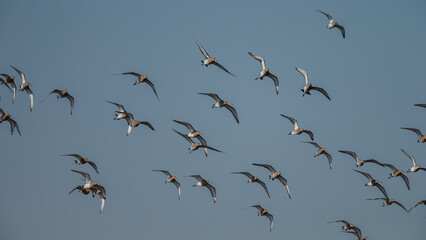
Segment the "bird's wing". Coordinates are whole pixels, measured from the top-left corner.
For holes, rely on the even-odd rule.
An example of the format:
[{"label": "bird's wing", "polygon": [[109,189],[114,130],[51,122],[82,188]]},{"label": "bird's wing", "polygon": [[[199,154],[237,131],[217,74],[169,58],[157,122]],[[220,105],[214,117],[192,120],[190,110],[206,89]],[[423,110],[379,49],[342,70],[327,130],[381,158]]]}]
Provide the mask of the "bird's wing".
[{"label": "bird's wing", "polygon": [[237,122],[238,124],[239,122],[238,116],[236,111],[233,107],[229,105],[225,105],[225,108],[229,110],[233,115],[235,119]]},{"label": "bird's wing", "polygon": [[401,151],[403,151],[411,160],[414,166],[416,166],[417,165],[415,159],[412,155],[405,151],[406,150],[401,149]]},{"label": "bird's wing", "polygon": [[146,121],[141,121],[138,123],[148,126],[151,130],[155,131],[154,127],[148,122]]},{"label": "bird's wing", "polygon": [[323,94],[327,99],[331,101],[331,99],[328,94],[323,88],[317,87],[312,87],[312,90],[315,90]]},{"label": "bird's wing", "polygon": [[307,143],[311,144],[315,146],[318,151],[321,147],[315,142],[302,141],[303,143]]},{"label": "bird's wing", "polygon": [[248,178],[252,178],[254,176],[252,175],[248,172],[233,172],[230,174],[242,174],[248,177]]},{"label": "bird's wing", "polygon": [[335,221],[331,221],[327,223],[332,223],[339,222],[343,223],[347,225],[350,223],[344,220],[337,220]]},{"label": "bird's wing", "polygon": [[357,170],[354,169],[354,171],[355,171],[363,175],[369,180],[373,180],[373,179],[370,174]]},{"label": "bird's wing", "polygon": [[277,177],[280,182],[282,182],[286,189],[289,199],[291,199],[290,191],[288,186],[287,181],[284,177],[280,175],[280,176]]},{"label": "bird's wing", "polygon": [[205,148],[218,152],[223,152],[212,147],[204,145],[199,145],[199,148]]},{"label": "bird's wing", "polygon": [[359,159],[355,152],[347,151],[343,150],[339,150],[339,152],[350,155],[351,156],[357,161]]},{"label": "bird's wing", "polygon": [[75,170],[72,169],[71,171],[81,174],[85,179],[85,180],[87,184],[90,180],[91,182],[91,178],[89,174],[88,173]]},{"label": "bird's wing", "polygon": [[401,129],[409,130],[415,132],[418,136],[420,138],[423,136],[419,129],[413,128],[409,128],[401,127]]},{"label": "bird's wing", "polygon": [[3,84],[13,93],[12,89],[9,87],[5,81],[6,80],[4,80],[0,78],[1,85],[2,84]]},{"label": "bird's wing", "polygon": [[382,193],[383,193],[385,197],[389,199],[389,198],[384,187],[378,183],[375,185]]},{"label": "bird's wing", "polygon": [[154,92],[154,93],[156,96],[158,101],[159,101],[159,97],[158,96],[155,88],[153,83],[147,79],[145,79],[144,82],[145,82],[151,87]]},{"label": "bird's wing", "polygon": [[0,108],[0,113],[2,117],[5,113],[2,108]]},{"label": "bird's wing", "polygon": [[405,210],[407,212],[409,212],[400,202],[396,201],[393,202],[395,203]]},{"label": "bird's wing", "polygon": [[408,189],[409,190],[410,190],[410,186],[408,177],[404,174],[402,172],[400,175],[401,177],[404,181]]},{"label": "bird's wing", "polygon": [[305,84],[307,85],[309,83],[308,76],[307,72],[304,70],[300,68],[296,67],[295,69],[301,74],[302,74],[305,80]]},{"label": "bird's wing", "polygon": [[211,63],[213,64],[229,74],[235,77],[237,76],[231,73],[224,67],[216,61],[215,61]]},{"label": "bird's wing", "polygon": [[414,106],[417,106],[426,108],[426,104],[414,104]]},{"label": "bird's wing", "polygon": [[109,101],[106,102],[113,104],[117,106],[119,110],[119,112],[123,113],[127,112],[124,107],[123,105],[113,102]]},{"label": "bird's wing", "polygon": [[330,20],[332,20],[332,16],[322,11],[318,10],[315,10],[323,14]]},{"label": "bird's wing", "polygon": [[253,207],[259,210],[259,211],[263,211],[263,208],[259,205],[253,205],[249,207]]},{"label": "bird's wing", "polygon": [[172,181],[173,184],[177,187],[178,191],[178,199],[180,200],[181,191],[180,187],[180,183],[179,182],[175,180],[176,181]]},{"label": "bird's wing", "polygon": [[60,156],[72,156],[80,160],[84,160],[83,159],[79,154],[65,154]]},{"label": "bird's wing", "polygon": [[185,122],[176,120],[172,120],[177,123],[185,126],[190,132],[194,132],[195,130],[190,123]]},{"label": "bird's wing", "polygon": [[329,168],[332,169],[332,159],[331,155],[327,152],[324,152],[324,155],[327,157],[329,165]]},{"label": "bird's wing", "polygon": [[169,178],[172,176],[168,171],[164,170],[153,170],[151,171],[162,172],[163,173]]},{"label": "bird's wing", "polygon": [[382,166],[388,167],[394,171],[397,171],[398,170],[395,166],[391,164],[385,164],[387,163],[381,165],[384,165]]},{"label": "bird's wing", "polygon": [[132,75],[138,77],[142,76],[141,75],[135,72],[124,72],[126,73],[114,74],[117,75]]},{"label": "bird's wing", "polygon": [[213,186],[208,183],[205,185],[209,190],[210,190],[212,198],[213,198],[214,203],[216,203],[216,190]]},{"label": "bird's wing", "polygon": [[16,93],[16,84],[13,82],[9,83],[12,85],[13,95],[13,99],[12,100],[14,101],[12,101],[14,104]]},{"label": "bird's wing", "polygon": [[272,173],[276,172],[276,170],[270,165],[266,164],[262,164],[252,163],[252,165],[259,166],[263,167],[267,169]]},{"label": "bird's wing", "polygon": [[201,182],[201,181],[205,180],[199,175],[191,175],[188,177],[193,177],[197,179],[197,180]]},{"label": "bird's wing", "polygon": [[374,163],[383,167],[384,167],[384,165],[378,161],[374,159],[367,159],[369,160],[364,160],[364,162]]},{"label": "bird's wing", "polygon": [[268,189],[266,185],[263,181],[259,180],[255,181],[262,186],[265,190],[269,198],[270,198],[270,195]]},{"label": "bird's wing", "polygon": [[96,172],[97,173],[99,174],[96,164],[90,161],[89,160],[88,164],[91,165]]},{"label": "bird's wing", "polygon": [[22,81],[22,83],[26,83],[26,79],[24,73],[11,65],[10,65],[19,75]]},{"label": "bird's wing", "polygon": [[71,107],[70,110],[72,116],[72,113],[74,105],[74,97],[72,97],[72,96],[68,94],[67,96],[66,94],[66,97],[70,102]]},{"label": "bird's wing", "polygon": [[338,24],[334,27],[337,27],[341,32],[344,39],[345,39],[345,31],[344,27]]},{"label": "bird's wing", "polygon": [[270,231],[272,231],[273,223],[273,215],[269,214],[270,213],[265,213],[264,216],[266,216],[270,221]]},{"label": "bird's wing", "polygon": [[174,129],[172,130],[174,131],[178,134],[183,137],[191,144],[194,142],[186,135],[179,132]]},{"label": "bird's wing", "polygon": [[299,127],[297,120],[291,117],[281,114],[280,115],[285,118],[286,118],[291,121],[292,125],[293,123],[294,130],[298,129]]},{"label": "bird's wing", "polygon": [[195,38],[194,39],[194,40],[196,43],[200,51],[206,59],[210,58],[210,57],[205,49],[197,42]]},{"label": "bird's wing", "polygon": [[264,58],[256,54],[249,52],[248,53],[248,54],[257,60],[260,61],[262,69],[263,70],[267,69],[266,68],[266,64]]},{"label": "bird's wing", "polygon": [[16,128],[20,136],[21,134],[21,133],[19,129],[18,124],[14,120],[9,118],[8,120],[10,124],[11,128],[11,134],[12,136],[15,128]]},{"label": "bird's wing", "polygon": [[266,75],[267,76],[273,80],[274,82],[277,95],[278,95],[279,91],[279,82],[277,77],[269,72],[267,72]]},{"label": "bird's wing", "polygon": [[411,208],[410,209],[409,211],[413,210],[415,208],[419,205],[426,205],[426,200],[421,200],[423,201],[420,201],[417,203]]},{"label": "bird's wing", "polygon": [[310,139],[313,140],[314,140],[314,137],[312,132],[308,130],[307,131],[306,129],[302,131],[309,135]]},{"label": "bird's wing", "polygon": [[83,189],[83,187],[81,186],[76,186],[76,187],[72,189],[69,193],[70,195],[73,191],[78,190],[82,191]]},{"label": "bird's wing", "polygon": [[28,87],[27,86],[26,91],[30,98],[30,110],[31,112],[33,108],[34,98],[34,94],[30,88]]},{"label": "bird's wing", "polygon": [[217,94],[209,93],[199,93],[197,94],[206,95],[212,97],[214,100],[218,102],[222,100],[218,97],[218,95]]}]

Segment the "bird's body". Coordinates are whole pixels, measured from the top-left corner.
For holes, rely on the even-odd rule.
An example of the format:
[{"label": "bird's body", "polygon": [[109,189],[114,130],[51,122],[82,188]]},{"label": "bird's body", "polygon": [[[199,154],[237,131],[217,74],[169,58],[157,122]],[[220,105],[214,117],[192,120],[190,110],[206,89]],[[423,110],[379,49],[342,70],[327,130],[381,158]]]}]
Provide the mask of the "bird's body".
[{"label": "bird's body", "polygon": [[403,171],[398,169],[394,166],[391,164],[383,164],[383,165],[392,169],[393,171],[388,178],[397,177],[401,177],[404,181],[408,189],[409,190],[410,190],[410,186],[408,177],[404,174],[403,175]]},{"label": "bird's body", "polygon": [[133,114],[127,111],[126,110],[123,105],[114,102],[106,101],[109,103],[113,104],[117,106],[119,110],[117,111],[116,112],[114,120],[126,119],[128,127],[127,130],[126,135],[128,136],[134,127],[136,127],[142,124],[148,127],[153,131],[155,131],[154,127],[149,122],[145,121],[141,121],[135,120]]},{"label": "bird's body", "polygon": [[343,37],[345,40],[345,31],[344,27],[338,24],[338,22],[334,21],[332,18],[332,16],[322,11],[316,10],[319,12],[323,14],[328,18],[329,22],[327,26],[328,29],[337,28],[341,31]]},{"label": "bird's body", "polygon": [[131,75],[137,77],[137,79],[134,83],[133,85],[136,85],[140,83],[146,83],[151,87],[153,91],[156,96],[156,97],[159,102],[159,98],[157,92],[153,83],[148,79],[147,75],[142,75],[138,73],[134,72],[124,72],[126,73],[114,74],[117,75]]},{"label": "bird's body", "polygon": [[343,150],[339,150],[339,152],[350,155],[351,156],[355,159],[356,163],[356,166],[359,167],[363,166],[366,163],[374,163],[380,166],[384,167],[384,165],[378,161],[374,159],[362,160],[359,158],[355,152]]},{"label": "bird's body", "polygon": [[412,155],[405,151],[406,150],[401,149],[401,151],[403,151],[410,159],[412,161],[413,167],[412,167],[406,172],[416,172],[420,170],[425,171],[426,171],[426,168],[420,167],[421,166],[417,164],[415,159]]},{"label": "bird's body", "polygon": [[[196,130],[195,130],[191,124],[186,122],[176,120],[172,120],[175,122],[185,126],[188,130],[189,132],[186,136],[190,138],[196,138],[200,141],[201,145],[207,145],[207,143],[205,139],[201,136],[203,134]],[[207,148],[203,148],[206,157],[208,156],[207,153]]]},{"label": "bird's body", "polygon": [[9,113],[5,113],[0,107],[0,123],[2,123],[4,121],[8,121],[10,125],[11,129],[11,135],[13,135],[15,128],[18,132],[20,136],[21,135],[18,124],[16,122],[11,116]]},{"label": "bird's body", "polygon": [[270,199],[270,195],[267,187],[266,184],[257,177],[252,175],[248,172],[232,172],[232,174],[240,174],[244,175],[248,177],[248,183],[257,183],[263,187],[267,194]]},{"label": "bird's body", "polygon": [[328,153],[326,149],[320,146],[315,142],[305,142],[303,143],[307,143],[311,144],[316,147],[317,150],[314,156],[315,157],[319,156],[320,155],[325,155],[327,157],[329,165],[329,168],[332,169],[332,158],[330,154]]},{"label": "bird's body", "polygon": [[370,174],[360,171],[354,169],[354,171],[355,171],[365,176],[368,180],[368,182],[364,185],[367,186],[374,186],[378,188],[383,194],[386,198],[389,198],[384,187],[380,184],[380,181],[373,179]]},{"label": "bird's body", "polygon": [[29,96],[30,100],[30,110],[31,112],[33,108],[34,98],[34,94],[30,88],[30,82],[29,84],[26,80],[26,78],[23,72],[12,66],[11,66],[19,75],[22,81],[22,84],[20,86],[20,91],[24,91],[25,90]]},{"label": "bird's body", "polygon": [[[55,93],[57,94],[57,99],[62,98],[67,98],[70,102],[70,114],[72,115],[74,104],[74,97],[73,97],[69,94],[67,90],[62,90],[56,89],[52,91],[45,99],[52,94]],[[44,102],[44,99],[43,100]]]},{"label": "bird's body", "polygon": [[[175,132],[184,138],[191,144],[189,148],[190,153],[191,152],[196,150],[200,148],[204,148],[210,149],[217,152],[221,152],[221,151],[206,145],[203,145],[195,142],[190,138],[186,135],[177,131],[174,129],[173,129]],[[207,158],[207,155],[206,156]]]},{"label": "bird's body", "polygon": [[385,206],[389,206],[393,204],[394,203],[401,207],[403,209],[408,213],[409,211],[399,202],[391,198],[372,198],[370,199],[366,199],[369,200],[384,200],[383,205],[382,204],[383,208]]},{"label": "bird's body", "polygon": [[98,173],[99,173],[96,164],[90,161],[86,158],[81,157],[79,154],[65,154],[60,156],[71,156],[76,158],[75,163],[79,165],[83,165],[87,163],[87,164],[91,165],[94,170]]},{"label": "bird's body", "polygon": [[7,74],[2,73],[4,74],[0,74],[1,76],[5,77],[4,81],[2,78],[1,84],[5,84],[10,90],[10,87],[6,84],[11,84],[9,85],[13,88],[11,89],[13,94],[12,99],[12,103],[16,102],[15,101],[16,91],[15,77]]}]

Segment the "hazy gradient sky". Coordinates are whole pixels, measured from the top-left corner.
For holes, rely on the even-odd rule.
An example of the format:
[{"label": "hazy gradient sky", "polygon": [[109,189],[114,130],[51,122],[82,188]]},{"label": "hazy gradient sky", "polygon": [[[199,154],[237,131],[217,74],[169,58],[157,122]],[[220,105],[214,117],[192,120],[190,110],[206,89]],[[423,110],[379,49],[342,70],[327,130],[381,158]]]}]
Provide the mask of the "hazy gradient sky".
[{"label": "hazy gradient sky", "polygon": [[[377,189],[363,186],[367,180],[355,171],[355,161],[337,150],[353,150],[363,159],[374,158],[405,170],[411,167],[410,161],[399,149],[404,149],[415,156],[420,165],[426,166],[426,144],[417,143],[415,134],[399,127],[415,127],[426,133],[426,109],[414,107],[414,103],[426,103],[424,70],[426,51],[426,1],[250,1],[112,1],[21,1],[1,0],[0,5],[0,71],[17,76],[9,64],[25,72],[35,94],[34,110],[30,113],[28,95],[19,91],[14,105],[11,100],[11,93],[0,85],[1,107],[18,121],[22,135],[10,135],[8,122],[0,124],[1,167],[0,172],[0,239],[252,239],[355,239],[352,235],[341,233],[339,224],[326,224],[331,220],[345,219],[359,226],[370,239],[400,239],[421,240],[425,239],[426,207],[420,206],[409,215],[396,205],[381,207],[381,201],[367,201],[366,198],[382,197]],[[389,195],[408,207],[426,198],[426,172],[408,174],[412,188],[408,192],[401,178],[387,179],[390,169],[367,164],[358,170],[369,172],[383,183]],[[225,153],[210,152],[208,159],[199,151],[189,154],[187,142],[170,129],[186,132],[184,127],[174,123],[172,119],[187,121],[204,134],[208,144]],[[106,188],[107,200],[104,212],[99,216],[100,199],[76,193],[67,195],[71,189],[84,183],[81,177],[69,169],[85,171]],[[299,120],[300,126],[312,130],[318,143],[328,149],[334,161],[330,171],[324,156],[313,158],[315,147],[299,142],[308,140],[307,135],[289,136],[292,124],[278,114],[289,115]],[[154,132],[143,126],[135,128],[127,138],[125,121],[113,121],[115,107],[105,100],[122,103],[138,120],[149,121],[156,128]],[[254,81],[261,69],[259,63],[248,55],[249,51],[262,55],[271,71],[280,79],[280,95],[275,94],[272,80]],[[203,58],[193,40],[194,36],[219,62],[238,77],[233,77],[213,66],[207,68],[199,64]],[[280,170],[288,181],[292,195],[289,200],[281,183],[268,180],[269,172],[250,163],[268,163]],[[294,67],[306,69],[313,85],[325,88],[331,97],[331,102],[317,92],[302,98],[303,78]],[[240,125],[226,109],[212,109],[213,100],[196,92],[212,92],[231,102],[239,114]],[[217,203],[213,204],[208,189],[191,187],[197,180],[183,176],[198,174],[212,181],[217,190]],[[148,75],[157,88],[160,103],[147,84],[133,85],[134,77],[113,74],[132,71]],[[76,99],[73,117],[69,115],[69,101],[51,96],[41,104],[42,99],[55,88],[68,90]],[[270,200],[257,184],[247,184],[245,176],[231,175],[232,171],[249,171],[266,183],[271,194]],[[151,169],[168,169],[182,183],[182,197],[179,201],[173,184],[164,184],[165,176]],[[71,158],[59,155],[76,152],[98,164],[100,175],[86,165],[76,166]],[[327,30],[327,19],[315,9],[330,13],[348,32],[344,41],[337,29]],[[246,207],[259,203],[275,217],[273,232],[269,232],[267,218],[256,216],[257,209]]]}]

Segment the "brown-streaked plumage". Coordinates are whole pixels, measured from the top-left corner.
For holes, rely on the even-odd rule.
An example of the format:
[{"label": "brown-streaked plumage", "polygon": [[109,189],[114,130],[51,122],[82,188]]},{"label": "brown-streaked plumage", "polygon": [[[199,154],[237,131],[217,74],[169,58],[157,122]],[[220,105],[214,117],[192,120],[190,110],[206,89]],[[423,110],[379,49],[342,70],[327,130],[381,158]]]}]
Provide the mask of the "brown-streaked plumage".
[{"label": "brown-streaked plumage", "polygon": [[421,133],[419,129],[413,128],[409,128],[401,127],[401,129],[403,129],[407,130],[412,131],[418,135],[419,139],[418,138],[417,142],[421,142],[422,143],[426,141],[426,136]]},{"label": "brown-streaked plumage", "polygon": [[85,179],[85,185],[75,187],[69,194],[71,194],[74,190],[78,190],[84,194],[86,195],[91,192],[92,192],[92,196],[95,197],[95,195],[99,195],[101,199],[101,202],[100,213],[102,213],[105,204],[106,198],[106,192],[104,187],[100,185],[96,182],[91,180],[90,174],[83,172],[75,170],[70,170],[72,171],[81,174]]},{"label": "brown-streaked plumage", "polygon": [[419,170],[426,171],[426,168],[419,167],[421,166],[417,164],[415,159],[412,155],[405,151],[406,150],[401,149],[401,151],[405,153],[410,159],[412,161],[413,167],[412,167],[406,172],[417,172]]},{"label": "brown-streaked plumage", "polygon": [[278,96],[279,92],[279,81],[277,77],[271,73],[270,74],[269,68],[266,68],[266,64],[264,58],[259,55],[249,52],[248,53],[248,54],[261,63],[262,70],[259,75],[255,80],[259,79],[263,80],[263,79],[265,76],[270,78],[274,81],[276,93]]},{"label": "brown-streaked plumage", "polygon": [[426,200],[421,200],[423,201],[420,201],[417,203],[412,207],[411,207],[409,211],[411,212],[413,209],[420,205],[425,205],[426,207]]},{"label": "brown-streaked plumage", "polygon": [[257,208],[259,212],[258,211],[258,216],[263,216],[267,217],[270,221],[270,231],[272,231],[273,223],[273,215],[269,214],[267,210],[263,208],[259,205],[252,205],[251,207]]},{"label": "brown-streaked plumage", "polygon": [[178,199],[180,200],[181,191],[180,184],[176,179],[176,177],[171,175],[168,171],[164,170],[151,170],[153,171],[160,172],[164,173],[167,177],[167,178],[165,182],[166,183],[173,183],[176,187],[178,191]]},{"label": "brown-streaked plumage", "polygon": [[382,164],[385,166],[393,170],[393,171],[388,178],[389,179],[393,177],[401,177],[404,181],[408,189],[409,190],[410,190],[410,186],[408,177],[405,175],[404,175],[402,170],[397,169],[394,165],[390,164]]},{"label": "brown-streaked plumage", "polygon": [[[200,141],[201,145],[207,145],[207,143],[205,139],[201,136],[203,134],[196,130],[195,130],[191,124],[183,121],[173,120],[175,122],[179,124],[183,125],[188,128],[189,133],[186,135],[190,138],[196,138]],[[203,148],[205,156],[207,157],[207,148]]]},{"label": "brown-streaked plumage", "polygon": [[211,184],[210,185],[211,181],[203,179],[200,175],[191,175],[187,177],[193,177],[197,179],[198,181],[197,183],[192,186],[194,187],[198,186],[199,187],[203,187],[203,186],[209,189],[210,193],[215,204],[216,202],[216,190]]},{"label": "brown-streaked plumage", "polygon": [[18,124],[16,122],[11,116],[9,113],[5,113],[1,107],[0,109],[0,123],[2,123],[4,121],[8,121],[10,123],[11,131],[11,135],[13,135],[15,127],[18,132],[20,136],[21,135]]},{"label": "brown-streaked plumage", "polygon": [[310,91],[313,90],[317,91],[323,94],[327,99],[331,101],[331,99],[326,91],[322,88],[312,86],[308,79],[308,75],[306,71],[300,68],[296,67],[295,69],[303,76],[304,76],[305,81],[305,85],[303,89],[300,90],[303,92],[302,98],[305,94],[310,95],[311,95]]},{"label": "brown-streaked plumage", "polygon": [[282,176],[281,172],[277,171],[270,165],[266,164],[262,164],[252,163],[252,165],[257,166],[263,167],[267,169],[271,172],[271,175],[269,175],[269,179],[273,180],[277,179],[284,185],[288,195],[289,199],[291,199],[291,197],[288,184],[286,179]]},{"label": "brown-streaked plumage", "polygon": [[267,194],[270,199],[270,195],[267,187],[266,184],[257,177],[252,175],[248,172],[233,172],[230,174],[241,174],[247,176],[249,180],[248,179],[248,183],[257,183],[263,187]]},{"label": "brown-streaked plumage", "polygon": [[389,198],[384,187],[381,185],[380,184],[378,180],[373,179],[371,175],[367,173],[360,171],[354,169],[354,171],[355,171],[365,176],[368,180],[368,182],[364,185],[367,186],[374,186],[378,188],[383,194],[386,198]]},{"label": "brown-streaked plumage", "polygon": [[[194,151],[200,148],[205,148],[210,149],[217,152],[223,152],[221,151],[216,149],[209,146],[200,144],[195,142],[190,138],[186,135],[179,132],[174,129],[172,130],[174,131],[181,136],[187,140],[191,145],[189,148],[190,152]],[[206,156],[207,158],[207,155]]]},{"label": "brown-streaked plumage", "polygon": [[213,104],[211,108],[220,108],[224,107],[231,112],[237,122],[238,123],[239,123],[239,119],[236,110],[230,105],[232,104],[227,101],[224,101],[217,96],[219,95],[212,93],[197,93],[199,94],[209,96],[215,100],[216,101],[215,104]]},{"label": "brown-streaked plumage", "polygon": [[335,27],[339,29],[340,30],[343,37],[345,40],[345,31],[344,27],[340,25],[335,21],[332,18],[332,16],[322,11],[318,10],[315,10],[323,14],[328,18],[329,22],[327,26],[328,29],[335,28]]},{"label": "brown-streaked plumage", "polygon": [[98,169],[96,165],[96,164],[91,161],[90,161],[86,158],[81,157],[79,154],[65,154],[60,156],[71,156],[76,158],[78,160],[74,160],[76,164],[81,165],[83,165],[87,163],[88,164],[99,174]]},{"label": "brown-streaked plumage", "polygon": [[[12,87],[12,94],[13,92],[12,102],[14,105],[16,93],[16,85],[14,80],[15,78],[14,76],[10,76],[7,74],[3,74],[5,73],[1,74],[0,75],[6,78],[2,81],[1,82],[7,86],[7,84],[10,84]],[[8,88],[10,89],[9,86]]]},{"label": "brown-streaked plumage", "polygon": [[151,87],[153,91],[156,96],[158,101],[159,101],[159,98],[156,90],[153,83],[148,79],[147,75],[142,75],[138,73],[134,72],[124,72],[126,73],[114,74],[117,75],[129,75],[136,76],[137,78],[137,79],[134,84],[134,85],[145,82],[146,83]]},{"label": "brown-streaked plumage", "polygon": [[408,213],[410,212],[399,202],[391,198],[370,198],[366,200],[384,200],[382,207],[386,206],[391,205],[394,203],[401,207],[403,209]]},{"label": "brown-streaked plumage", "polygon": [[29,96],[30,100],[30,111],[32,111],[33,107],[34,98],[34,94],[30,88],[30,83],[27,82],[24,73],[11,65],[10,65],[19,75],[22,81],[22,84],[20,86],[20,91],[24,91],[25,90]]},{"label": "brown-streaked plumage", "polygon": [[362,160],[359,158],[355,152],[343,150],[339,150],[339,152],[350,155],[351,156],[355,159],[357,168],[358,167],[360,167],[364,165],[364,163],[374,163],[383,167],[384,167],[384,165],[378,161],[374,159]]},{"label": "brown-streaked plumage", "polygon": [[302,133],[306,133],[310,138],[313,142],[314,138],[313,133],[310,131],[299,127],[298,122],[297,120],[291,117],[281,114],[280,114],[281,116],[290,120],[293,125],[293,130],[287,135],[300,135]]},{"label": "brown-streaked plumage", "polygon": [[307,143],[311,144],[316,147],[317,150],[314,156],[315,157],[323,154],[324,155],[327,157],[329,165],[329,168],[332,169],[332,159],[331,155],[327,152],[325,148],[319,146],[316,142],[312,142],[302,141],[303,143]]},{"label": "brown-streaked plumage", "polygon": [[49,96],[54,93],[58,94],[57,95],[57,99],[62,98],[67,98],[70,102],[70,114],[72,115],[74,104],[74,97],[73,97],[69,94],[67,90],[62,90],[56,89],[49,93],[49,94],[46,98],[42,100],[42,102]]},{"label": "brown-streaked plumage", "polygon": [[208,65],[212,64],[218,67],[229,74],[235,77],[236,77],[234,74],[230,73],[227,69],[217,62],[215,58],[209,56],[206,50],[197,42],[195,38],[194,39],[200,51],[203,55],[205,58],[205,60],[201,60],[202,64],[203,65],[207,67],[208,67]]},{"label": "brown-streaked plumage", "polygon": [[344,231],[342,232],[352,234],[357,237],[357,240],[364,240],[368,238],[366,236],[362,236],[361,230],[358,228],[354,228],[356,229],[352,229],[355,231]]}]

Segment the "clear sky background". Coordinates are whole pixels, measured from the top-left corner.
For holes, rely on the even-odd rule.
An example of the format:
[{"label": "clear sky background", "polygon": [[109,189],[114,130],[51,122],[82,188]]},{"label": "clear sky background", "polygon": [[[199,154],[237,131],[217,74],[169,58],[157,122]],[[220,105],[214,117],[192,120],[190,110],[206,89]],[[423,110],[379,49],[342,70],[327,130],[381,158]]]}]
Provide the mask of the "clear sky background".
[{"label": "clear sky background", "polygon": [[[11,100],[11,93],[0,85],[1,107],[18,121],[22,135],[10,135],[8,122],[0,124],[1,167],[0,172],[0,239],[7,239],[249,239],[355,239],[352,235],[341,233],[339,224],[326,224],[331,220],[345,219],[359,226],[370,239],[400,239],[423,240],[425,235],[426,207],[420,206],[409,215],[396,205],[381,207],[382,201],[367,201],[366,198],[382,197],[377,188],[365,187],[366,178],[355,172],[355,161],[337,150],[353,150],[363,159],[375,158],[404,170],[411,168],[411,161],[400,151],[401,147],[415,156],[421,166],[426,166],[426,145],[416,142],[418,136],[399,127],[415,127],[426,133],[426,109],[414,107],[414,103],[426,103],[424,70],[426,51],[426,2],[418,1],[240,1],[18,1],[3,0],[0,4],[0,71],[19,77],[9,65],[13,65],[25,73],[35,94],[34,110],[30,113],[28,95],[19,91],[14,105]],[[382,181],[390,196],[409,208],[418,201],[426,199],[426,172],[408,174],[412,188],[408,192],[401,178],[387,179],[390,169],[367,164],[359,169]],[[210,152],[208,159],[199,151],[189,154],[187,142],[172,131],[171,127],[186,133],[186,128],[174,123],[172,119],[187,121],[204,134],[208,144],[225,153]],[[71,189],[84,183],[81,177],[69,169],[85,171],[106,188],[107,200],[103,214],[98,215],[100,200],[76,192],[68,196]],[[313,158],[315,147],[299,142],[308,140],[307,135],[289,136],[292,124],[278,114],[288,115],[297,119],[302,127],[312,130],[318,143],[328,149],[333,158],[333,169],[329,170],[325,156]],[[140,120],[152,122],[155,132],[143,126],[136,128],[126,137],[126,122],[113,120],[115,108],[105,100],[121,103]],[[269,68],[280,79],[280,95],[275,94],[272,79],[254,80],[261,70],[259,63],[248,55],[248,50],[264,57]],[[250,163],[268,163],[281,171],[289,184],[293,199],[288,198],[281,183],[269,181],[267,169],[255,167]],[[212,109],[213,100],[196,92],[212,92],[233,103],[240,117],[239,125],[226,109]],[[306,69],[313,85],[325,88],[331,97],[331,102],[317,92],[302,98],[303,78],[294,67]],[[214,66],[201,67],[202,56],[193,40],[194,36],[219,62],[238,77],[233,77]],[[134,77],[112,75],[132,70],[148,76],[157,88],[160,103],[146,83],[133,86]],[[183,176],[198,174],[212,181],[217,190],[217,203],[213,204],[208,189],[191,187],[197,180]],[[75,98],[74,116],[69,115],[69,101],[51,96],[44,102],[40,101],[56,88],[68,90]],[[151,169],[168,169],[182,183],[182,197],[179,201],[173,184],[164,184],[165,176]],[[271,194],[270,200],[258,184],[247,184],[247,177],[229,174],[234,171],[249,171],[267,184]],[[76,166],[71,158],[59,155],[77,152],[98,164],[100,175],[86,165]],[[328,19],[315,9],[327,12],[346,28],[347,36],[344,40],[337,29],[327,30]],[[269,232],[267,218],[256,216],[257,209],[246,207],[259,203],[275,217],[274,231]]]}]

